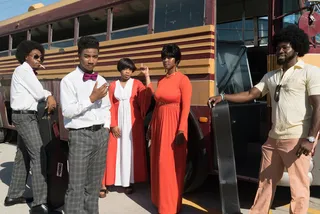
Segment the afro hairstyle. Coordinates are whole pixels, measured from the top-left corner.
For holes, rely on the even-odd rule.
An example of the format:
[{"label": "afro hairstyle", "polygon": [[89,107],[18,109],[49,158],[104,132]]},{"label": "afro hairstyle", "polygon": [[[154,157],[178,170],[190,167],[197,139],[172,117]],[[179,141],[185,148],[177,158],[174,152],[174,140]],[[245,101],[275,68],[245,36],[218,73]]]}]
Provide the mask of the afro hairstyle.
[{"label": "afro hairstyle", "polygon": [[280,32],[275,34],[273,37],[273,47],[276,48],[279,43],[284,42],[289,42],[294,50],[296,52],[297,52],[299,57],[301,57],[308,53],[310,48],[308,35],[301,29],[297,26],[292,24],[293,25],[289,25],[281,30]]},{"label": "afro hairstyle", "polygon": [[17,47],[15,56],[17,60],[18,60],[20,64],[23,64],[25,61],[26,56],[28,56],[32,50],[36,50],[35,49],[40,51],[42,55],[42,59],[40,60],[44,61],[44,57],[45,51],[42,45],[37,42],[29,40],[25,40],[21,42]]},{"label": "afro hairstyle", "polygon": [[78,45],[78,54],[81,55],[81,54],[84,49],[88,49],[92,48],[93,49],[97,49],[99,52],[99,42],[95,37],[91,36],[84,36],[80,38],[77,45]]}]

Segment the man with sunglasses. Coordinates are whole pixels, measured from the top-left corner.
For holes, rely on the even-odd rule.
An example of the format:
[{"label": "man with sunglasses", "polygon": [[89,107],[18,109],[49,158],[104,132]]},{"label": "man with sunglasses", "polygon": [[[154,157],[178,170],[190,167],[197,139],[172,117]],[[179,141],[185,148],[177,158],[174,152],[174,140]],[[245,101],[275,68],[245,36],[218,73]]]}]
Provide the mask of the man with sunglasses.
[{"label": "man with sunglasses", "polygon": [[32,179],[33,200],[30,212],[32,214],[48,213],[47,202],[47,193],[46,174],[43,170],[45,167],[41,165],[43,162],[43,143],[40,134],[37,117],[37,110],[38,102],[46,100],[49,113],[56,108],[56,101],[49,91],[45,90],[37,77],[37,71],[40,67],[44,59],[44,48],[37,42],[27,40],[20,43],[17,48],[16,57],[20,64],[14,71],[12,76],[10,98],[10,103],[12,110],[12,120],[18,133],[17,151],[16,155],[10,184],[7,196],[3,205],[9,206],[21,203],[25,203],[28,201],[22,196],[25,190],[26,179],[31,167]]},{"label": "man with sunglasses", "polygon": [[309,202],[310,192],[309,188],[310,184],[308,173],[310,162],[311,154],[314,149],[314,144],[317,138],[320,127],[320,69],[314,66],[305,63],[297,58],[304,56],[309,50],[309,37],[300,29],[294,25],[290,25],[274,35],[273,44],[276,50],[277,63],[282,68],[266,73],[260,82],[248,91],[235,94],[223,94],[209,98],[208,105],[213,106],[224,100],[241,103],[246,102],[262,97],[269,93],[271,97],[272,111],[272,127],[269,133],[269,137],[262,147],[262,155],[259,186],[254,203],[250,210],[251,214],[261,213],[268,214],[275,192],[277,184],[283,176],[284,166],[288,169],[290,180],[291,198],[290,213],[301,214],[307,213]]}]

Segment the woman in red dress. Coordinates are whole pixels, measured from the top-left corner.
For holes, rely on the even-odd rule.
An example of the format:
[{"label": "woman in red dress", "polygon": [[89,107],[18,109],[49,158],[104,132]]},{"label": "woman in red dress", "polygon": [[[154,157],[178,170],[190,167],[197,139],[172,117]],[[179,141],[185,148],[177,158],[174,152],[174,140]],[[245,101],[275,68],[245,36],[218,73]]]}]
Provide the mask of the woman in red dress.
[{"label": "woman in red dress", "polygon": [[105,174],[102,183],[102,188],[100,192],[100,197],[105,197],[107,192],[106,186],[112,185],[124,187],[127,194],[131,194],[133,191],[132,184],[138,182],[143,182],[147,180],[147,172],[146,153],[144,129],[144,118],[150,104],[152,93],[150,86],[150,79],[148,70],[141,71],[145,74],[147,88],[138,80],[131,78],[132,73],[136,70],[136,66],[134,65],[133,61],[128,58],[123,58],[118,63],[117,68],[121,75],[120,79],[111,83],[109,87],[109,94],[111,105],[111,123],[110,125],[112,134],[110,136],[107,153],[107,157]]},{"label": "woman in red dress", "polygon": [[150,156],[151,160],[151,197],[153,204],[157,207],[160,214],[174,214],[179,212],[181,207],[184,183],[185,167],[186,169],[188,117],[190,110],[192,91],[192,87],[189,78],[179,71],[177,67],[181,58],[181,53],[179,47],[175,44],[170,44],[163,47],[161,54],[163,65],[167,74],[159,80],[157,89],[154,95],[156,101],[156,105],[151,122],[151,152]]}]

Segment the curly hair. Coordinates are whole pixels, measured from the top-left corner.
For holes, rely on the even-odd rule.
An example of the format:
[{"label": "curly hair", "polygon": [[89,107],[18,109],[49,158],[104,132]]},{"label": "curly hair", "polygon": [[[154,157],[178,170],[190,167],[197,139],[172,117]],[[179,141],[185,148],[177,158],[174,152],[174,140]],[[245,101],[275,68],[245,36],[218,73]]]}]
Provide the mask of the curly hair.
[{"label": "curly hair", "polygon": [[99,42],[95,37],[91,36],[84,36],[80,38],[77,45],[78,45],[78,54],[80,55],[84,49],[88,49],[90,48],[97,49],[99,52]]},{"label": "curly hair", "polygon": [[36,50],[35,49],[40,51],[42,55],[41,60],[42,61],[44,61],[44,57],[45,51],[42,45],[37,42],[29,40],[25,40],[21,42],[17,47],[15,56],[17,60],[18,60],[20,64],[23,64],[25,62],[26,56],[28,56],[32,50]]},{"label": "curly hair", "polygon": [[127,58],[123,58],[119,60],[117,64],[117,69],[120,73],[122,70],[129,69],[133,72],[137,69],[134,63],[131,59]]},{"label": "curly hair", "polygon": [[276,48],[279,43],[284,42],[289,42],[294,50],[297,52],[299,57],[301,57],[308,53],[310,48],[309,43],[309,38],[307,34],[301,29],[297,26],[295,25],[289,25],[281,30],[281,31],[273,36],[273,47]]},{"label": "curly hair", "polygon": [[164,45],[162,50],[161,53],[161,58],[162,60],[166,58],[167,57],[171,58],[175,58],[176,65],[178,65],[180,63],[181,57],[181,52],[179,46],[175,44],[166,44],[168,45]]}]

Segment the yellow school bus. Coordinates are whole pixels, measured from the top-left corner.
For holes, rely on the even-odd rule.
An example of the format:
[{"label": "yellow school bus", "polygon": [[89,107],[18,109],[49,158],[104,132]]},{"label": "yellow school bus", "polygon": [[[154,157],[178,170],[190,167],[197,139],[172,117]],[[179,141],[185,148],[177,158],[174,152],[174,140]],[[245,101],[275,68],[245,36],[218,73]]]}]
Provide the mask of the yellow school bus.
[{"label": "yellow school bus", "polygon": [[[211,126],[211,111],[206,105],[208,97],[222,92],[233,93],[247,90],[260,80],[263,75],[276,67],[272,42],[272,35],[284,25],[290,23],[298,23],[301,13],[308,12],[310,1],[278,0],[241,1],[235,0],[65,0],[44,7],[41,3],[30,6],[29,11],[23,14],[0,22],[0,116],[0,141],[10,140],[16,131],[11,121],[10,94],[11,75],[18,63],[14,56],[17,45],[23,40],[30,39],[41,43],[46,50],[44,65],[47,69],[38,71],[38,77],[45,88],[51,91],[59,102],[59,86],[61,78],[78,66],[78,59],[76,43],[81,36],[92,35],[100,41],[99,63],[95,69],[110,82],[120,77],[116,67],[117,61],[123,57],[129,57],[138,65],[142,62],[150,68],[151,79],[155,89],[158,80],[164,73],[160,55],[163,44],[176,43],[181,48],[182,58],[179,68],[191,81],[193,90],[191,108],[189,116],[189,135],[187,168],[185,180],[185,190],[190,192],[202,184],[208,174],[217,172],[217,165],[214,143],[214,136],[220,133],[214,133]],[[237,177],[257,182],[261,153],[261,145],[266,139],[270,123],[270,107],[266,98],[243,104],[230,104],[231,122],[237,173]],[[319,65],[317,40],[317,35],[310,53],[304,57],[305,62]],[[68,135],[60,118],[61,140],[68,141]],[[309,176],[319,176],[319,171],[314,170]],[[320,179],[313,179],[313,185],[320,185]],[[146,125],[152,113],[152,106],[146,120]],[[139,78],[144,77],[138,71],[134,77]]]}]

